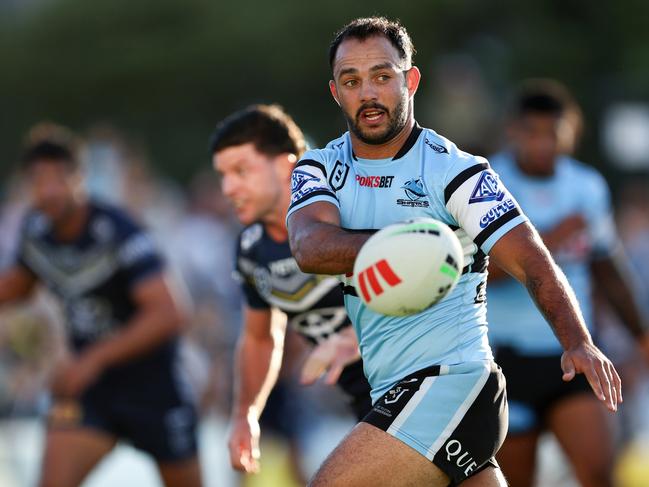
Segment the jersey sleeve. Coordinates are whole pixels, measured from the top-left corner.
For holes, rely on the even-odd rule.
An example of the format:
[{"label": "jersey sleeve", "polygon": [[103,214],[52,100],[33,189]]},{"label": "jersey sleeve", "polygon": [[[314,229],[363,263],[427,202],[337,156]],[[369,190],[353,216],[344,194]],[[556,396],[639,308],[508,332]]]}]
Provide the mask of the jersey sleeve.
[{"label": "jersey sleeve", "polygon": [[605,258],[611,255],[619,242],[615,225],[611,201],[611,196],[606,182],[600,174],[593,172],[593,176],[589,182],[589,197],[586,212],[589,236],[592,244],[592,253],[593,259],[598,259]]},{"label": "jersey sleeve", "polygon": [[239,284],[243,293],[246,303],[251,308],[261,310],[270,308],[269,303],[261,296],[256,287],[254,273],[255,265],[252,259],[245,255],[242,249],[241,236],[237,245],[236,258],[236,264],[233,273],[233,277]]},{"label": "jersey sleeve", "polygon": [[335,168],[329,176],[327,173],[326,162],[318,151],[308,151],[304,156],[296,165],[292,173],[291,192],[291,202],[287,214],[287,218],[294,212],[301,208],[318,201],[325,201],[333,204],[339,208],[339,203],[335,193],[328,180],[328,177],[336,177]]},{"label": "jersey sleeve", "polygon": [[152,236],[146,231],[134,222],[124,218],[119,224],[119,235],[117,243],[117,258],[120,269],[125,274],[129,286],[132,287],[146,279],[164,271],[164,260],[156,245]]},{"label": "jersey sleeve", "polygon": [[495,243],[511,229],[527,220],[516,200],[503,184],[498,175],[490,166],[486,159],[479,157],[470,157],[455,165],[449,172],[445,181],[444,198],[446,208],[452,216],[474,242],[487,255]]},{"label": "jersey sleeve", "polygon": [[34,224],[34,217],[28,213],[24,218],[20,227],[15,249],[13,253],[13,263],[18,266],[26,270],[32,275],[36,275],[36,272],[30,264],[30,260],[28,257],[28,248],[30,244],[30,232],[29,228]]}]

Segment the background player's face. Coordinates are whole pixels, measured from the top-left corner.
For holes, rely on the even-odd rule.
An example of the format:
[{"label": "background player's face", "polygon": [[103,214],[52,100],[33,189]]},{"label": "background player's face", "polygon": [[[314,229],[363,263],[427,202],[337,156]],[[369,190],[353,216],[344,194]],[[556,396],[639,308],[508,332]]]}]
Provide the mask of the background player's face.
[{"label": "background player's face", "polygon": [[228,147],[214,154],[213,159],[214,168],[221,176],[223,193],[233,205],[238,218],[245,226],[258,221],[264,221],[275,212],[281,212],[286,210],[283,203],[283,198],[290,198],[290,176],[295,156],[285,154],[278,156],[269,156],[258,151],[252,142],[240,145]]},{"label": "background player's face", "polygon": [[330,83],[330,89],[334,98],[340,106],[351,132],[359,139],[368,144],[382,144],[394,138],[406,125],[411,111],[410,99],[415,93],[419,80],[419,71],[414,67],[406,71],[403,60],[399,56],[399,52],[386,37],[377,35],[364,40],[348,39],[341,43],[335,56],[333,74],[334,78]]},{"label": "background player's face", "polygon": [[567,146],[567,127],[564,119],[557,115],[541,113],[526,113],[521,116],[510,125],[508,133],[518,161],[527,171],[541,175],[553,173],[556,158]]},{"label": "background player's face", "polygon": [[82,191],[83,182],[81,173],[72,169],[61,161],[45,159],[32,163],[27,172],[27,177],[33,204],[37,209],[46,215],[55,224],[65,221],[75,210]]}]

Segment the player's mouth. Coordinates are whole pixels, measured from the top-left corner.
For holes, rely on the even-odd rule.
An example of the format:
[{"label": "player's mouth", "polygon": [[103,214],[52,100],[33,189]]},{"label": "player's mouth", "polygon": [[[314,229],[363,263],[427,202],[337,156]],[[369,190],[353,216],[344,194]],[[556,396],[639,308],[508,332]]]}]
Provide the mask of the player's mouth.
[{"label": "player's mouth", "polygon": [[384,110],[376,108],[370,108],[361,111],[360,118],[365,124],[373,126],[381,124],[387,116],[386,112]]}]

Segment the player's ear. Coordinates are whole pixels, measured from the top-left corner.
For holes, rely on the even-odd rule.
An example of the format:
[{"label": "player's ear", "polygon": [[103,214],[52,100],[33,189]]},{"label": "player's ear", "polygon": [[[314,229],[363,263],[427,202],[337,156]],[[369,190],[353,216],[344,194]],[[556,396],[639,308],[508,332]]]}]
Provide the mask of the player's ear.
[{"label": "player's ear", "polygon": [[330,80],[329,83],[329,88],[333,98],[334,98],[335,102],[340,106],[340,103],[338,98],[336,86],[334,80]]},{"label": "player's ear", "polygon": [[290,181],[293,170],[298,159],[295,154],[289,153],[284,153],[277,156],[276,161],[277,169],[279,172],[280,176],[283,180]]},{"label": "player's ear", "polygon": [[411,98],[415,94],[418,88],[421,78],[421,73],[416,66],[412,66],[406,73],[406,85],[408,89],[409,95]]}]

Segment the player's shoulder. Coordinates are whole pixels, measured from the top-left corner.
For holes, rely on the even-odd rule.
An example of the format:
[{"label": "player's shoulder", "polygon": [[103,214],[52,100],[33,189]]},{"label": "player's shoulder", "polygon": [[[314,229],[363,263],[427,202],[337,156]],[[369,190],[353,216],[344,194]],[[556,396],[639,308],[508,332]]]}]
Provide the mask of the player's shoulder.
[{"label": "player's shoulder", "polygon": [[478,166],[485,168],[489,168],[489,162],[483,157],[474,155],[459,148],[454,142],[433,130],[428,128],[424,128],[420,137],[420,140],[423,145],[425,150],[431,151],[442,156],[435,159],[435,165],[430,165],[445,174],[448,181],[464,170]]},{"label": "player's shoulder", "polygon": [[90,226],[89,230],[98,240],[119,242],[129,238],[135,233],[139,233],[143,231],[143,227],[126,209],[104,201],[96,200],[91,200],[89,204],[91,208],[91,217],[89,221]]},{"label": "player's shoulder", "polygon": [[46,236],[51,230],[51,221],[42,213],[34,208],[28,208],[24,213],[22,217],[21,227],[21,231],[23,239],[34,240],[38,240]]},{"label": "player's shoulder", "polygon": [[316,148],[306,151],[296,165],[296,167],[312,165],[321,166],[321,169],[326,173],[330,172],[331,168],[337,163],[345,163],[350,161],[353,157],[351,141],[346,131],[344,134],[328,143],[322,148]]},{"label": "player's shoulder", "polygon": [[263,224],[258,222],[247,226],[241,230],[238,239],[237,248],[239,254],[245,256],[251,254],[258,245],[260,245],[263,239],[264,231]]},{"label": "player's shoulder", "polygon": [[593,166],[569,156],[563,156],[558,157],[558,168],[565,173],[568,173],[572,176],[577,176],[587,178],[588,181],[603,182],[605,177]]}]

